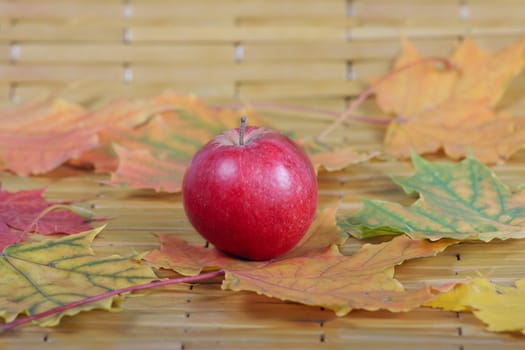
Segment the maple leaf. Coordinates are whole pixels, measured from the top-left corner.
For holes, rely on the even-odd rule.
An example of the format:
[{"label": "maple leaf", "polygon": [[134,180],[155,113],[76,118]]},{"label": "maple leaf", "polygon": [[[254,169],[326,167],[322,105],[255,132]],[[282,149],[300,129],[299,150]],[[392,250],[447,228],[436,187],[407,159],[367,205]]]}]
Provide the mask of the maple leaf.
[{"label": "maple leaf", "polygon": [[[138,257],[123,257],[115,255],[102,257],[94,256],[90,246],[94,238],[104,227],[58,239],[8,246],[0,255],[0,314],[8,323],[22,313],[31,315],[105,292],[158,279],[152,270],[140,264]],[[122,297],[113,297],[55,314],[39,321],[41,326],[53,326],[58,324],[63,316],[76,314],[80,312],[95,309],[115,310],[119,305]]]},{"label": "maple leaf", "polygon": [[97,127],[85,123],[86,111],[79,106],[59,100],[55,100],[50,103],[43,102],[28,106],[24,106],[0,112],[0,169],[10,170],[19,175],[40,174],[54,169],[62,164],[72,157],[78,156],[83,152],[95,148],[98,144]]},{"label": "maple leaf", "polygon": [[163,106],[150,99],[144,100],[116,100],[89,114],[89,122],[98,126],[99,147],[84,152],[77,157],[70,159],[69,163],[79,167],[93,167],[96,172],[104,173],[116,171],[119,163],[118,155],[114,149],[112,144],[117,143],[121,140],[126,140],[129,133],[138,128],[146,124],[159,113],[168,109],[172,109],[168,106]]},{"label": "maple leaf", "polygon": [[4,223],[5,222],[0,221],[0,252],[7,246],[8,246],[17,242],[20,238],[19,236],[20,232],[15,230],[14,230]]},{"label": "maple leaf", "polygon": [[348,238],[348,234],[342,233],[336,225],[335,216],[337,211],[337,207],[328,207],[318,213],[304,236],[292,250],[280,257],[280,259],[305,256],[322,252],[332,245],[342,245]]},{"label": "maple leaf", "polygon": [[[495,111],[494,107],[501,98],[509,81],[521,72],[524,64],[523,53],[525,46],[525,38],[504,50],[492,55],[487,54],[479,49],[470,38],[466,38],[453,54],[450,60],[456,69],[450,70],[439,69],[426,61],[400,72],[378,85],[375,91],[378,105],[385,111],[395,116],[388,128],[384,142],[386,151],[397,156],[408,156],[412,149],[419,154],[435,152],[442,149],[452,158],[457,159],[465,157],[469,152],[484,163],[494,163],[502,161],[518,150],[525,146],[525,128],[522,122],[505,113]],[[394,64],[394,70],[423,59],[404,38],[402,44],[402,52]]]},{"label": "maple leaf", "polygon": [[470,157],[456,164],[440,163],[430,163],[413,153],[412,160],[415,170],[415,175],[405,178],[392,178],[408,193],[417,192],[421,197],[410,207],[405,207],[396,203],[376,200],[363,200],[364,206],[357,214],[339,220],[339,226],[357,236],[362,238],[386,234],[398,234],[405,233],[413,238],[426,238],[435,240],[446,237],[461,240],[476,239],[487,241],[494,239],[525,238],[525,190],[514,193],[488,168],[482,163]]},{"label": "maple leaf", "polygon": [[369,160],[377,156],[380,152],[359,152],[349,147],[343,147],[335,148],[327,144],[319,142],[318,140],[297,140],[297,142],[305,151],[308,155],[313,165],[316,172],[323,171],[334,171],[341,170],[351,165],[361,163]]},{"label": "maple leaf", "polygon": [[380,154],[376,151],[366,152],[359,152],[349,148],[345,149],[339,149],[331,151],[316,153],[307,152],[317,172],[322,171],[328,171],[330,172],[344,169],[352,165],[362,163],[371,159]]},{"label": "maple leaf", "polygon": [[510,287],[498,285],[492,283],[486,279],[478,277],[471,279],[468,282],[455,284],[452,289],[444,293],[439,295],[434,299],[426,303],[425,305],[449,311],[472,311],[474,315],[488,325],[488,330],[497,332],[512,331],[518,331],[525,334],[525,305],[523,301],[525,297],[525,280],[519,280],[515,282],[515,287]]},{"label": "maple leaf", "polygon": [[335,245],[325,246],[329,242],[324,238],[313,238],[331,233],[332,238],[339,241],[334,217],[327,218],[334,213],[329,209],[319,216],[322,223],[313,223],[312,232],[306,240],[308,249],[298,248],[298,252],[270,261],[248,261],[240,260],[215,250],[189,244],[183,240],[173,235],[160,235],[161,248],[146,255],[144,259],[156,267],[171,269],[184,275],[195,275],[205,270],[222,269],[226,272],[221,288],[237,291],[246,290],[285,300],[325,307],[335,311],[337,315],[344,315],[356,308],[371,310],[386,309],[393,311],[406,311],[420,305],[433,297],[433,290],[428,286],[414,292],[406,292],[400,282],[394,278],[394,266],[408,259],[434,255],[446,248],[452,241],[431,242],[419,240],[412,240],[404,236],[398,237],[389,242],[375,245],[366,244],[353,256],[343,256]]},{"label": "maple leaf", "polygon": [[148,149],[135,149],[131,150],[117,144],[112,145],[118,157],[118,166],[111,174],[111,179],[109,183],[113,185],[122,184],[128,185],[137,188],[151,188],[158,192],[162,191],[169,192],[179,192],[181,188],[182,178],[186,168],[186,161],[180,163],[176,162],[174,158],[170,157],[165,153],[153,153]]},{"label": "maple leaf", "polygon": [[56,203],[52,203],[45,200],[42,195],[45,189],[25,190],[12,193],[4,190],[0,188],[0,252],[6,246],[14,243],[23,239],[20,235],[25,232],[30,233],[39,233],[45,235],[61,233],[66,234],[78,233],[90,229],[86,217],[72,211],[76,208],[67,205],[59,206],[61,210],[54,210],[49,212],[42,216],[45,211],[57,207]]}]

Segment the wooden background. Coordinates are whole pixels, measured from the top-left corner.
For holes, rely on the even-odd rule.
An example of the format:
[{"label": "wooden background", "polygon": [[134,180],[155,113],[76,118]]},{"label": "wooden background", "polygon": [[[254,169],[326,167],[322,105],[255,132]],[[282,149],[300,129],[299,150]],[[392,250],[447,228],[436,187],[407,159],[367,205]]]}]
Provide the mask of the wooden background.
[{"label": "wooden background", "polygon": [[[0,105],[24,102],[51,92],[91,107],[120,96],[141,97],[158,94],[166,89],[196,94],[208,102],[276,102],[318,107],[341,112],[366,85],[369,78],[385,73],[399,49],[399,35],[408,35],[423,54],[446,56],[466,34],[489,51],[500,49],[525,34],[525,0],[447,0],[354,0],[13,0],[0,0]],[[524,349],[525,337],[517,334],[497,334],[486,332],[482,323],[469,313],[449,313],[423,308],[404,314],[356,311],[340,319],[328,311],[279,301],[248,293],[222,292],[217,281],[197,286],[181,285],[132,294],[119,313],[92,312],[66,319],[55,329],[25,327],[0,337],[0,349],[27,349],[33,347],[56,349],[326,349]],[[96,245],[97,253],[126,253],[133,249],[141,251],[157,247],[153,233],[175,233],[193,242],[202,242],[189,225],[182,210],[180,196],[104,186],[105,175],[96,175],[64,167],[44,176],[21,178],[5,173],[0,175],[3,187],[11,191],[48,185],[47,197],[52,200],[82,200],[99,215],[113,218]],[[469,243],[450,248],[439,257],[410,262],[396,269],[400,280],[410,289],[425,283],[438,284],[480,274],[505,285],[525,276],[525,243],[519,240],[487,244]],[[390,175],[409,175],[412,170],[408,162],[380,161],[355,166],[341,172],[319,174],[320,207],[339,202],[339,216],[357,211],[362,197],[391,200],[409,204],[414,201],[388,179]],[[311,113],[264,111],[261,117],[302,134],[313,135],[327,126],[333,117]],[[342,140],[361,150],[380,150],[384,127],[349,122],[330,137],[335,142]],[[505,164],[494,167],[498,175],[514,188],[525,182],[525,152],[520,152]],[[523,114],[525,74],[514,81],[500,107],[518,115]],[[371,101],[361,107],[359,112],[374,117],[380,115]],[[360,243],[351,239],[343,249],[349,253],[358,249]]]}]

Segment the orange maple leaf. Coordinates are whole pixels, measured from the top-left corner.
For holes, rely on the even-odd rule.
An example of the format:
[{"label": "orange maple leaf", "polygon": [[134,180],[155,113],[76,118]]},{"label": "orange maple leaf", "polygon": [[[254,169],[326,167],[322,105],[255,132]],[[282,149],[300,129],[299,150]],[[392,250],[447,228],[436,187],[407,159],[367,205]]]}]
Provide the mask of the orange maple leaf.
[{"label": "orange maple leaf", "polygon": [[146,124],[159,113],[166,110],[169,107],[160,106],[153,101],[149,100],[116,100],[89,114],[89,122],[93,125],[98,126],[98,135],[100,146],[96,148],[84,152],[80,155],[69,161],[70,164],[81,167],[93,167],[96,172],[105,173],[116,171],[119,165],[119,160],[117,152],[113,148],[113,143],[124,143],[129,139],[128,136],[133,130]]},{"label": "orange maple leaf", "polygon": [[351,256],[342,255],[335,244],[341,242],[335,222],[334,209],[325,209],[316,219],[302,245],[283,257],[270,261],[247,261],[236,259],[217,250],[189,244],[183,240],[173,235],[160,235],[161,249],[152,251],[144,259],[156,267],[170,269],[187,276],[197,275],[204,270],[224,269],[226,275],[221,288],[237,291],[246,290],[285,300],[289,300],[309,305],[323,306],[335,311],[337,315],[344,315],[356,308],[369,310],[386,309],[392,311],[407,311],[421,305],[434,297],[434,291],[429,285],[413,292],[406,292],[401,283],[394,278],[394,266],[400,264],[405,260],[435,255],[454,242],[449,240],[434,242],[410,239],[405,236],[396,237],[392,241],[380,244],[366,244],[355,254]]},{"label": "orange maple leaf", "polygon": [[[521,72],[524,65],[523,52],[525,45],[525,39],[497,53],[489,55],[476,46],[471,39],[466,38],[451,56],[451,61],[456,69],[440,69],[427,62],[416,65],[410,69],[403,70],[376,87],[377,102],[382,109],[395,117],[389,125],[384,142],[387,152],[400,157],[407,157],[412,150],[419,154],[430,153],[443,149],[451,158],[460,159],[470,153],[485,163],[494,163],[502,161],[525,146],[525,130],[523,122],[504,113],[494,110],[494,106],[498,103],[509,81]],[[394,70],[422,59],[406,38],[402,40],[402,52],[394,64]]]},{"label": "orange maple leaf", "polygon": [[98,144],[97,132],[98,126],[85,123],[87,111],[77,105],[58,100],[52,101],[43,101],[29,105],[5,110],[0,113],[0,168],[12,171],[20,175],[39,174],[52,170],[65,162],[72,157],[78,156],[83,152],[95,148]]},{"label": "orange maple leaf", "polygon": [[140,188],[151,188],[158,192],[162,191],[169,192],[176,192],[180,191],[182,176],[186,168],[186,162],[178,162],[166,152],[154,153],[149,148],[139,148],[131,149],[124,147],[119,144],[114,144],[113,148],[118,158],[118,167],[112,171],[111,175],[110,184],[126,184]]},{"label": "orange maple leaf", "polygon": [[335,148],[328,144],[311,139],[299,139],[295,141],[306,151],[313,165],[316,172],[323,171],[335,171],[345,169],[351,165],[361,163],[369,160],[377,156],[380,153],[375,151],[365,152],[359,152],[349,147],[341,147]]}]

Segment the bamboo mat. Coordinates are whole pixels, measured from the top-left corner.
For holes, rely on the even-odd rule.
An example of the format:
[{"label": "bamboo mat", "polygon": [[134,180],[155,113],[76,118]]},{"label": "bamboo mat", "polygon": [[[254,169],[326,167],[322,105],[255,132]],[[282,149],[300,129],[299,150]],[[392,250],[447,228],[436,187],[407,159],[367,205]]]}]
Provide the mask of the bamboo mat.
[{"label": "bamboo mat", "polygon": [[[360,93],[370,78],[385,73],[398,51],[400,34],[409,36],[423,55],[447,55],[463,36],[470,35],[485,49],[494,51],[525,35],[525,3],[520,0],[397,0],[65,0],[0,0],[0,104],[18,103],[51,93],[91,106],[119,96],[139,97],[157,94],[167,88],[183,93],[193,93],[208,101],[261,101],[284,102],[342,111],[351,99]],[[249,293],[223,292],[218,280],[194,286],[182,285],[160,288],[131,295],[118,313],[95,311],[64,319],[59,327],[52,329],[25,327],[0,337],[0,349],[48,348],[53,349],[324,349],[524,349],[525,336],[485,332],[483,324],[469,313],[453,313],[421,308],[409,313],[355,311],[340,319],[327,310],[283,302]],[[97,216],[110,217],[109,226],[95,244],[96,253],[126,253],[157,248],[154,233],[175,233],[192,242],[202,242],[184,216],[179,195],[105,186],[102,182],[108,178],[64,167],[47,175],[25,178],[0,173],[1,185],[10,191],[47,186],[46,197],[51,200],[84,200]],[[438,284],[481,275],[503,284],[525,277],[525,241],[492,242],[491,244],[469,243],[451,247],[438,257],[409,262],[396,269],[398,278],[411,290],[425,283]],[[333,173],[320,173],[320,207],[339,203],[338,216],[356,212],[363,197],[396,201],[407,205],[414,201],[389,179],[390,175],[411,175],[409,162],[375,161]],[[360,150],[380,150],[384,127],[349,123],[331,135],[333,142],[345,142]],[[303,135],[314,135],[328,125],[332,117],[281,112],[264,112],[262,117],[284,129],[291,129]],[[525,152],[520,152],[504,165],[494,167],[498,175],[513,188],[525,182]],[[525,74],[512,83],[502,104],[505,109],[523,114]],[[362,106],[358,112],[377,117],[380,113],[371,101]],[[358,250],[360,243],[351,239],[343,249],[348,253]]]},{"label": "bamboo mat", "polygon": [[[524,2],[519,0],[294,0],[0,0],[0,103],[21,102],[52,91],[85,103],[121,96],[142,96],[170,88],[183,93],[193,93],[210,99],[247,101],[272,100],[314,101],[337,107],[360,92],[369,79],[385,72],[399,49],[399,36],[408,35],[423,55],[447,55],[463,36],[470,35],[485,49],[497,50],[525,34]],[[525,80],[523,76],[513,87],[513,91],[522,90]]]}]

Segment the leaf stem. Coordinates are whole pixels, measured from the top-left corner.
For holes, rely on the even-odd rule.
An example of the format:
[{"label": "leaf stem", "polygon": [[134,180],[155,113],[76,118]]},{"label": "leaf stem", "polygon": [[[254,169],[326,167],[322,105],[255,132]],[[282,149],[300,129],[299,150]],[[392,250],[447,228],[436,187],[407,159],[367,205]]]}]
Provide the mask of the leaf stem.
[{"label": "leaf stem", "polygon": [[327,137],[330,133],[339,128],[342,123],[352,115],[356,108],[374,92],[377,87],[394,76],[404,71],[424,63],[433,62],[438,62],[443,64],[446,69],[449,69],[453,67],[452,61],[442,57],[425,57],[402,66],[389,72],[373,83],[355,99],[352,102],[348,108],[327,128],[317,136],[317,140],[321,141]]},{"label": "leaf stem", "polygon": [[0,334],[24,324],[40,319],[81,306],[117,295],[130,292],[147,289],[163,286],[181,283],[188,283],[200,281],[224,275],[224,271],[223,269],[206,273],[195,276],[188,276],[159,281],[151,282],[113,290],[97,295],[86,298],[50,309],[30,316],[20,318],[0,326]]}]

